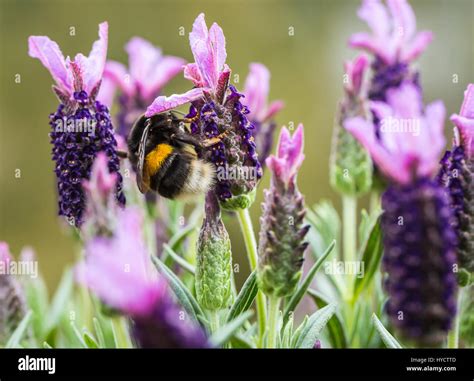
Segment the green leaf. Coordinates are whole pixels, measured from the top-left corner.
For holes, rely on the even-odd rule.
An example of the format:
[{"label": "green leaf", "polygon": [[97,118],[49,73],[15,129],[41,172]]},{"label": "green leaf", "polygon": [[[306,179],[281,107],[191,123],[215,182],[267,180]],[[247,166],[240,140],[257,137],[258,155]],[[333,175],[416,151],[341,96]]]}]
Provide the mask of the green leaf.
[{"label": "green leaf", "polygon": [[31,322],[35,338],[40,342],[44,340],[45,330],[47,321],[45,318],[49,304],[47,287],[46,286],[44,280],[40,274],[38,277],[28,279],[24,282],[27,304],[33,312],[32,322]]},{"label": "green leaf", "polygon": [[297,306],[303,297],[310,285],[319,268],[321,267],[323,263],[332,251],[335,246],[336,242],[334,239],[326,250],[318,259],[309,271],[306,277],[301,283],[295,293],[292,295],[290,300],[285,309],[283,320],[284,325],[288,319],[290,312],[294,311]]},{"label": "green leaf", "polygon": [[171,237],[168,243],[169,247],[173,250],[176,251],[184,240],[192,233],[196,230],[196,224],[190,224],[192,225],[188,225],[182,229],[181,229],[175,234]]},{"label": "green leaf", "polygon": [[248,310],[252,304],[258,292],[257,277],[256,271],[253,271],[246,280],[243,285],[235,301],[230,310],[226,320],[229,322],[235,319],[239,315]]},{"label": "green leaf", "polygon": [[92,333],[89,332],[85,329],[83,329],[83,339],[88,348],[99,348],[99,345],[96,340],[93,336]]},{"label": "green leaf", "polygon": [[290,316],[286,324],[285,326],[284,324],[283,332],[281,340],[281,348],[290,348],[291,346],[291,339],[293,335],[293,314],[290,314]]},{"label": "green leaf", "polygon": [[188,262],[174,251],[168,244],[163,244],[163,248],[166,253],[180,266],[187,271],[194,275],[195,273],[195,267]]},{"label": "green leaf", "polygon": [[93,322],[94,328],[98,341],[99,347],[102,348],[106,348],[105,337],[103,332],[102,327],[99,321],[96,317],[93,317]]},{"label": "green leaf", "polygon": [[322,330],[326,325],[336,311],[337,305],[336,303],[332,303],[321,309],[317,311],[308,319],[307,323],[302,330],[299,336],[295,346],[297,348],[313,348],[316,341],[319,337]]},{"label": "green leaf", "polygon": [[370,219],[365,239],[363,244],[361,247],[361,251],[359,257],[364,265],[364,273],[362,277],[356,277],[354,285],[354,299],[357,299],[358,295],[369,285],[372,280],[374,275],[379,267],[380,261],[382,256],[383,250],[382,234],[380,224],[380,219],[381,211],[377,211]]},{"label": "green leaf", "polygon": [[45,341],[44,343],[43,341],[43,348],[46,349],[52,349],[54,348]]},{"label": "green leaf", "polygon": [[[323,200],[312,207],[307,209],[306,217],[308,221],[314,228],[309,230],[309,237],[313,234],[311,244],[312,252],[316,260],[318,258],[318,254],[322,252],[330,245],[332,241],[340,237],[340,228],[341,224],[339,216],[336,210],[330,201],[326,200]],[[335,250],[337,257],[339,252],[339,248],[337,244]]]},{"label": "green leaf", "polygon": [[291,339],[291,345],[289,345],[293,348],[295,348],[298,341],[300,337],[301,333],[308,323],[309,317],[306,315],[303,321],[297,329],[295,330]]},{"label": "green leaf", "polygon": [[255,347],[248,339],[243,336],[238,334],[234,334],[230,340],[230,341],[232,348],[239,349],[237,348],[250,349],[255,348]]},{"label": "green leaf", "polygon": [[73,272],[69,267],[64,273],[61,279],[60,283],[54,296],[52,301],[51,306],[46,319],[47,323],[47,336],[56,328],[60,321],[61,317],[64,312],[65,307],[72,296],[73,284]]},{"label": "green leaf", "polygon": [[200,321],[207,325],[207,321],[205,315],[203,311],[196,300],[178,277],[157,257],[153,255],[152,260],[153,262],[158,269],[167,279],[169,283],[171,288],[175,294],[179,302],[195,321]]},{"label": "green leaf", "polygon": [[253,311],[247,311],[240,315],[235,319],[228,323],[217,331],[211,336],[210,341],[214,346],[219,347],[225,344],[244,323],[253,315]]},{"label": "green leaf", "polygon": [[10,337],[5,346],[5,348],[16,348],[21,347],[20,343],[23,338],[24,337],[31,320],[33,315],[33,313],[30,309],[25,315],[19,324]]},{"label": "green leaf", "polygon": [[[332,318],[328,322],[327,326],[329,333],[329,337],[331,344],[333,348],[347,348],[347,341],[344,322],[337,312],[336,312]],[[330,303],[324,295],[317,291],[309,288],[308,293],[310,295],[317,306],[319,310],[320,309],[330,304]]]},{"label": "green leaf", "polygon": [[374,313],[372,316],[372,321],[375,326],[375,327],[382,339],[382,340],[388,348],[394,348],[399,349],[403,347],[399,344],[399,343],[390,333],[383,325],[382,323]]},{"label": "green leaf", "polygon": [[76,326],[75,322],[71,320],[70,325],[70,326],[76,338],[83,348],[88,348],[88,346],[85,341],[83,337]]}]

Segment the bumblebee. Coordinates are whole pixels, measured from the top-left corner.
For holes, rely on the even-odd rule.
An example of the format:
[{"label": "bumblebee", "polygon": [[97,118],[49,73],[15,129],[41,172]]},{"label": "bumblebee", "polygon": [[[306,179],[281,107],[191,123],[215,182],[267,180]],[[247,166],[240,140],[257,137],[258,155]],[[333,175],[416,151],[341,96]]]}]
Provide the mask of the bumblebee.
[{"label": "bumblebee", "polygon": [[202,141],[188,132],[183,122],[189,122],[190,120],[180,118],[172,112],[166,112],[148,118],[143,115],[136,122],[132,128],[127,141],[128,147],[128,156],[137,174],[137,183],[139,190],[143,193],[154,191],[166,198],[173,199],[186,199],[206,192],[213,187],[215,176],[215,169],[213,164],[201,158],[202,149],[210,146],[220,141],[224,135]]}]

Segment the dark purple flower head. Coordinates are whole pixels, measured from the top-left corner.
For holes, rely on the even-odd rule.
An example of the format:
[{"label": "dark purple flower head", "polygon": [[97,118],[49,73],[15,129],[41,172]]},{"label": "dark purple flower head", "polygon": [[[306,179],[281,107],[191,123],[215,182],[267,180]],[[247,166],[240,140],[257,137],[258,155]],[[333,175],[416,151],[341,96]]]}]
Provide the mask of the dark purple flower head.
[{"label": "dark purple flower head", "polygon": [[257,148],[259,160],[263,165],[265,161],[272,149],[274,133],[277,125],[273,118],[284,106],[283,102],[279,100],[268,103],[268,99],[270,78],[270,73],[267,67],[260,63],[250,63],[250,71],[246,79],[245,85],[243,93],[245,96],[242,100],[243,105],[247,107],[249,111],[247,117],[255,127],[252,133],[255,139],[255,143]]},{"label": "dark purple flower head", "polygon": [[184,94],[175,94],[168,97],[163,96],[157,97],[144,114],[149,117],[191,102],[189,117],[198,116],[191,126],[191,131],[203,140],[219,136],[226,135],[220,142],[215,144],[203,154],[216,166],[216,192],[224,207],[231,209],[246,208],[253,201],[251,196],[262,173],[261,166],[259,162],[253,135],[254,126],[248,119],[249,110],[241,102],[242,94],[229,84],[230,68],[225,64],[226,56],[225,38],[222,29],[215,23],[208,29],[204,19],[204,14],[200,14],[195,20],[190,37],[190,45],[196,62],[185,65],[184,76],[193,82],[195,87]]},{"label": "dark purple flower head", "polygon": [[385,288],[390,297],[385,308],[391,322],[403,336],[422,346],[437,346],[443,343],[456,314],[456,278],[454,272],[455,259],[456,235],[451,225],[452,214],[446,194],[435,180],[420,179],[409,185],[391,185],[382,197],[382,206],[385,212],[382,216],[382,225],[384,245],[383,270],[387,273]]},{"label": "dark purple flower head", "polygon": [[127,44],[125,48],[129,57],[129,69],[119,62],[113,61],[106,62],[103,79],[98,99],[107,106],[111,108],[116,92],[120,93],[119,99],[118,130],[119,134],[126,137],[131,127],[138,117],[145,111],[147,106],[158,96],[165,85],[174,77],[181,72],[186,61],[181,58],[173,56],[164,56],[160,48],[156,47],[146,40],[139,37],[133,37]]},{"label": "dark purple flower head", "polygon": [[[454,215],[453,226],[457,235],[458,241],[457,254],[459,267],[469,274],[474,273],[474,190],[473,186],[474,170],[474,85],[470,84],[466,90],[463,104],[459,115],[455,114],[450,117],[455,125],[455,137],[452,151],[447,151],[441,161],[441,167],[438,176],[438,180],[448,190]],[[458,280],[460,284],[465,285],[469,277],[460,273]]]},{"label": "dark purple flower head", "polygon": [[108,306],[130,317],[133,322],[133,331],[138,344],[143,347],[183,348],[208,346],[207,340],[201,328],[187,318],[185,313],[171,298],[167,284],[159,275],[152,263],[143,238],[143,219],[141,211],[135,208],[127,208],[118,211],[115,229],[112,235],[107,237],[98,236],[88,241],[86,245],[86,257],[76,270],[78,281],[88,287]]},{"label": "dark purple flower head", "polygon": [[89,179],[93,162],[98,152],[102,151],[107,155],[109,172],[117,173],[118,179],[116,193],[117,200],[121,205],[125,204],[125,198],[121,190],[122,179],[119,173],[119,161],[116,151],[116,141],[114,137],[108,108],[95,99],[99,90],[107,52],[107,43],[108,23],[101,23],[99,27],[99,40],[95,42],[88,58],[81,54],[77,54],[72,62],[69,57],[65,59],[57,44],[44,36],[30,36],[29,41],[29,53],[31,57],[38,58],[51,73],[56,84],[53,88],[61,103],[55,113],[50,115],[52,157],[56,164],[55,169],[57,179],[59,214],[67,217],[70,223],[78,227],[82,224],[85,207],[85,196],[82,187],[83,180]]}]

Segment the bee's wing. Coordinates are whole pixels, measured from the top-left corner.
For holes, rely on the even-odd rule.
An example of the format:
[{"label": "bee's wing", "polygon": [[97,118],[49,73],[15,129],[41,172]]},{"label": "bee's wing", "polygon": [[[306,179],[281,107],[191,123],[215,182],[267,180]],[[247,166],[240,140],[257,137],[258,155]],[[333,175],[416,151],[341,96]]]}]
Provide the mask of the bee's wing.
[{"label": "bee's wing", "polygon": [[143,131],[139,146],[138,153],[137,176],[137,185],[141,193],[146,193],[148,187],[144,181],[143,178],[144,167],[145,155],[146,144],[150,127],[150,123],[147,123]]}]

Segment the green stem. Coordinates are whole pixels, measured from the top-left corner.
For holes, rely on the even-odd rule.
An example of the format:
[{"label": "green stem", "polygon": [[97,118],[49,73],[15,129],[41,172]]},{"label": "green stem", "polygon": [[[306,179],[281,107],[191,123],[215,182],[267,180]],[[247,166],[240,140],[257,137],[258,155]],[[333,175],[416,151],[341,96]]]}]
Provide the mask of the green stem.
[{"label": "green stem", "polygon": [[459,348],[459,340],[460,322],[461,316],[462,298],[464,287],[461,287],[458,292],[457,299],[457,312],[456,317],[451,330],[448,335],[447,343],[447,347],[450,348]]},{"label": "green stem", "polygon": [[267,344],[267,348],[276,348],[276,341],[278,333],[277,331],[278,327],[279,306],[281,299],[275,296],[270,296],[268,299],[268,329]]},{"label": "green stem", "polygon": [[380,204],[380,194],[378,191],[374,190],[372,190],[370,194],[369,207],[370,213],[372,213],[377,210],[380,209],[381,205]]},{"label": "green stem", "polygon": [[[257,246],[250,215],[247,209],[244,209],[237,212],[239,222],[244,239],[247,254],[250,265],[251,271],[256,270],[258,261]],[[260,291],[258,291],[256,299],[257,313],[259,332],[259,341],[261,345],[265,334],[266,322],[265,295]]]},{"label": "green stem", "polygon": [[[355,262],[357,258],[356,252],[357,248],[357,199],[353,196],[343,196],[342,200],[343,206],[343,260],[347,262]],[[353,297],[353,287],[355,274],[346,274],[347,280],[347,298],[350,302]]]},{"label": "green stem", "polygon": [[112,321],[112,327],[115,341],[118,348],[132,348],[131,341],[128,330],[128,326],[126,321],[124,317],[116,317],[111,319]]},{"label": "green stem", "polygon": [[220,324],[220,318],[218,309],[213,311],[209,311],[209,316],[211,333],[213,334],[219,330]]}]

